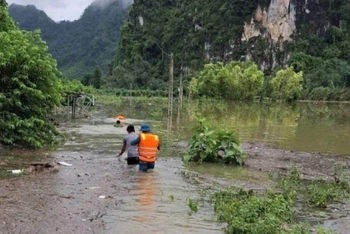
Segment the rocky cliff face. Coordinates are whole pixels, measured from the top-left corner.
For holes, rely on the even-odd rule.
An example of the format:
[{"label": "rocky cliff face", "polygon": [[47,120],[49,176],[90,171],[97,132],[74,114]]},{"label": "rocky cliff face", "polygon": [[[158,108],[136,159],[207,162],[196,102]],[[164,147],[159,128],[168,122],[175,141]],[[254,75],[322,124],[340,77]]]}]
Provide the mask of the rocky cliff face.
[{"label": "rocky cliff face", "polygon": [[[160,47],[168,52],[173,52],[175,56],[175,64],[177,68],[184,66],[196,70],[200,69],[204,63],[220,61],[241,60],[251,60],[255,62],[265,71],[270,71],[277,67],[287,66],[291,53],[294,49],[296,42],[304,39],[308,40],[313,37],[322,39],[326,34],[328,27],[333,26],[340,27],[340,10],[345,1],[339,0],[325,1],[315,0],[233,0],[229,1],[221,0],[214,1],[208,0],[196,0],[164,1],[158,0],[148,1],[136,0],[130,10],[128,20],[122,33],[125,44],[120,44],[115,67],[119,77],[123,77],[120,71],[124,71],[135,67],[135,54],[139,56],[138,62],[144,67],[148,76],[159,76],[159,74],[165,74],[162,79],[166,81],[166,74],[167,62]],[[164,70],[156,74],[152,71],[147,71],[148,67],[157,67]]]},{"label": "rocky cliff face", "polygon": [[252,60],[258,63],[263,70],[271,70],[278,66],[285,67],[288,63],[291,51],[286,48],[287,42],[292,43],[301,38],[305,37],[309,34],[313,34],[319,37],[323,37],[328,29],[331,25],[340,26],[340,15],[339,10],[341,5],[339,1],[300,0],[271,0],[267,6],[263,7],[259,4],[257,4],[255,12],[249,21],[244,22],[244,26],[241,40],[242,44],[246,44],[247,49],[244,57],[248,60]]},{"label": "rocky cliff face", "polygon": [[292,36],[296,30],[296,7],[291,0],[271,0],[270,4],[266,7],[263,8],[258,4],[254,14],[250,21],[244,23],[244,28],[242,36],[242,42],[248,44],[248,49],[245,58],[248,60],[255,60],[253,57],[255,43],[253,43],[249,46],[250,42],[257,38],[264,40],[265,44],[264,48],[259,47],[259,50],[263,50],[263,59],[259,63],[262,70],[270,70],[274,68],[278,65],[285,66],[289,58],[289,53],[283,53],[278,62],[276,55],[279,52],[283,52],[283,42],[292,40]]},{"label": "rocky cliff face", "polygon": [[247,41],[254,37],[262,36],[271,38],[272,42],[276,42],[290,40],[292,35],[296,28],[296,18],[295,5],[289,0],[272,0],[268,8],[262,8],[259,4],[250,22],[245,22],[243,35],[242,37],[242,41]]}]

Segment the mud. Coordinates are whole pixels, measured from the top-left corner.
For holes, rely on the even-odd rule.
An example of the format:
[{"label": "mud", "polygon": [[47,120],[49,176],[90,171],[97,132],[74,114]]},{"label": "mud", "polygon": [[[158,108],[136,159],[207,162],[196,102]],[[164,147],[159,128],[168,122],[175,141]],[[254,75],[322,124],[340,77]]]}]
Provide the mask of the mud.
[{"label": "mud", "polygon": [[[95,116],[91,122],[85,120],[79,123],[61,125],[60,129],[67,137],[66,144],[46,157],[50,159],[52,163],[63,162],[73,165],[69,166],[59,165],[56,172],[44,169],[39,172],[34,169],[30,175],[1,180],[0,187],[0,233],[143,233],[222,233],[222,227],[216,223],[214,213],[210,204],[203,203],[199,212],[192,215],[187,205],[188,198],[195,199],[199,198],[196,186],[187,182],[180,173],[184,168],[179,159],[159,159],[155,171],[146,174],[138,172],[137,166],[127,166],[123,158],[116,158],[116,154],[120,151],[122,139],[126,132],[126,125],[119,128],[112,127],[114,120],[99,116]],[[128,119],[129,123],[133,123],[138,127],[141,120]]]},{"label": "mud", "polygon": [[[318,180],[335,181],[335,173],[337,165],[343,165],[349,179],[350,157],[345,155],[340,156],[318,153],[298,152],[289,150],[277,149],[263,143],[243,143],[241,148],[249,155],[243,168],[230,167],[223,165],[215,165],[209,164],[189,166],[189,170],[184,173],[186,178],[193,183],[196,183],[205,188],[211,188],[212,185],[214,189],[237,187],[259,191],[264,191],[267,189],[275,189],[276,185],[276,179],[282,174],[289,173],[293,167],[296,167],[302,179],[309,180]],[[346,200],[340,203],[329,204],[326,209],[313,209],[306,207],[301,207],[297,203],[297,220],[323,226],[333,230],[340,234],[348,234],[350,229],[350,222],[348,217],[350,216],[350,200]],[[182,142],[175,145],[185,147],[186,143]]]},{"label": "mud", "polygon": [[[198,213],[190,215],[186,200],[200,198],[199,187],[195,184],[204,184],[210,186],[214,184],[224,187],[233,186],[256,189],[266,189],[272,185],[271,175],[288,172],[293,166],[297,167],[302,177],[306,179],[334,179],[334,167],[340,163],[349,168],[350,156],[337,157],[318,153],[308,153],[277,149],[263,143],[244,143],[243,148],[249,155],[244,168],[234,168],[227,166],[217,168],[213,165],[197,166],[184,166],[180,158],[159,158],[154,172],[145,174],[138,172],[136,166],[126,166],[125,161],[114,157],[120,148],[123,135],[125,134],[125,126],[116,129],[112,126],[114,120],[98,117],[71,125],[62,126],[61,130],[68,136],[68,140],[64,146],[46,156],[53,163],[60,161],[72,164],[72,166],[58,166],[57,171],[42,170],[26,176],[2,180],[0,184],[0,233],[222,233],[222,226],[216,224],[212,206],[206,203],[201,203]],[[349,222],[345,217],[349,215],[349,206],[342,204],[329,209],[342,210],[342,215],[327,217],[326,225],[337,230],[341,233],[347,233]],[[197,175],[191,184],[182,176],[194,171]],[[186,144],[178,143],[175,147],[181,152]],[[138,125],[143,121],[130,119],[130,123]]]},{"label": "mud", "polygon": [[320,179],[327,180],[334,180],[335,167],[338,165],[343,165],[347,171],[349,171],[350,165],[350,155],[337,156],[328,154],[317,153],[299,152],[291,150],[275,149],[268,145],[261,143],[244,143],[243,146],[244,151],[249,155],[246,161],[246,166],[253,170],[263,171],[270,173],[279,173],[288,172],[294,166],[297,168],[303,179],[310,180]]}]

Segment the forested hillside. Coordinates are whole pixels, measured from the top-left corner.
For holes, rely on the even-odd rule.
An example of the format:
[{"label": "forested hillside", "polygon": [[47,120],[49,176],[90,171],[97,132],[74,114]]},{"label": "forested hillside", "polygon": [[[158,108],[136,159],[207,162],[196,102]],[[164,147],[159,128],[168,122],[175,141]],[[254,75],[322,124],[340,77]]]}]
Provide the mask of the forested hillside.
[{"label": "forested hillside", "polygon": [[127,87],[131,83],[135,83],[140,86],[155,89],[166,86],[168,65],[169,59],[167,54],[174,53],[176,78],[182,68],[188,80],[207,63],[220,61],[225,62],[233,60],[243,61],[247,60],[255,62],[262,71],[268,76],[279,69],[293,66],[296,72],[303,71],[304,79],[304,93],[308,94],[312,92],[332,94],[350,86],[350,0],[342,0],[323,1],[315,0],[225,0],[181,0],[173,1],[155,0],[151,1],[135,0],[129,11],[128,19],[123,26],[114,68],[114,81]]},{"label": "forested hillside", "polygon": [[127,11],[125,5],[120,1],[112,1],[107,7],[97,3],[104,0],[98,0],[86,9],[80,19],[73,22],[65,21],[57,23],[51,20],[44,12],[37,9],[33,6],[23,6],[12,4],[9,8],[9,14],[18,22],[20,29],[30,30],[41,29],[42,37],[47,43],[50,53],[57,59],[59,68],[66,77],[73,78],[77,78],[81,79],[86,73],[91,72],[97,67],[101,69],[103,74],[109,74],[115,52],[116,45],[118,41],[119,37],[120,28],[123,23]]}]

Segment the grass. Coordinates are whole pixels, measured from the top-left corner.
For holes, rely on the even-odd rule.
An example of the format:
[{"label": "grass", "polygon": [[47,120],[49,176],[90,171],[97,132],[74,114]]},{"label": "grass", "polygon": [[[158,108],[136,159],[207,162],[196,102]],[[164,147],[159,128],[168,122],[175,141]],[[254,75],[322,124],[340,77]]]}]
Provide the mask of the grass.
[{"label": "grass", "polygon": [[[332,234],[336,232],[324,228],[315,224],[314,215],[311,211],[316,209],[320,212],[325,213],[327,212],[326,208],[329,204],[341,201],[349,196],[349,186],[345,172],[344,167],[337,167],[335,174],[335,181],[324,181],[320,180],[308,181],[303,179],[299,173],[295,166],[287,175],[281,175],[276,184],[276,188],[272,190],[262,191],[258,191],[251,190],[247,191],[242,188],[227,188],[223,189],[220,185],[211,186],[201,195],[208,198],[207,201],[213,203],[216,216],[218,222],[226,224],[225,232],[229,234]],[[187,204],[193,214],[198,208],[195,201],[188,199]],[[192,181],[191,173],[184,173],[184,176],[187,180]],[[300,223],[301,218],[297,219],[302,214],[303,223]],[[310,223],[306,222],[310,219]]]}]

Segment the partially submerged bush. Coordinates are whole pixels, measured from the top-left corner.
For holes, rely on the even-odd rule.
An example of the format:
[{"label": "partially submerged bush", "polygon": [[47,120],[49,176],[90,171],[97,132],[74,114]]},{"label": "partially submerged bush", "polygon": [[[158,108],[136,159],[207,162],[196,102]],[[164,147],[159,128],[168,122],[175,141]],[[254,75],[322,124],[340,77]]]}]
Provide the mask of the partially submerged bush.
[{"label": "partially submerged bush", "polygon": [[251,191],[247,192],[241,189],[231,190],[215,193],[215,209],[217,216],[219,222],[227,223],[226,232],[232,234],[238,233],[243,234],[251,234],[255,233],[266,234],[276,234],[283,233],[284,229],[284,224],[289,222],[292,216],[293,210],[293,204],[292,199],[285,198],[283,195],[279,195],[272,193],[268,193],[263,196],[260,196]]},{"label": "partially submerged bush", "polygon": [[238,165],[243,165],[244,161],[245,155],[240,147],[240,141],[234,130],[224,130],[220,129],[216,130],[212,130],[207,124],[204,119],[198,119],[198,125],[194,129],[195,133],[190,142],[189,147],[184,157],[184,161],[187,162],[191,161],[198,162],[222,162],[228,164],[232,163]]},{"label": "partially submerged bush", "polygon": [[316,180],[318,181],[312,181],[307,187],[307,195],[308,201],[311,205],[322,208],[326,208],[327,206],[330,202],[339,201],[348,196],[348,192],[342,185],[338,184],[331,183],[320,180]]},{"label": "partially submerged bush", "polygon": [[[252,191],[245,191],[242,189],[232,189],[220,191],[214,194],[215,211],[219,222],[227,223],[226,233],[233,234],[309,234],[314,233],[310,225],[306,223],[297,224],[293,223],[294,209],[294,200],[295,196],[291,192],[289,195],[270,192],[265,193],[260,195]],[[335,232],[319,227],[315,230],[317,234],[332,234]]]},{"label": "partially submerged bush", "polygon": [[326,208],[328,204],[333,202],[340,201],[345,198],[349,197],[350,190],[350,186],[348,182],[348,178],[344,171],[344,166],[338,165],[335,170],[335,182],[320,180],[306,181],[301,180],[298,170],[294,166],[290,175],[282,176],[279,182],[279,186],[282,191],[282,194],[286,197],[296,198],[314,207]]}]

